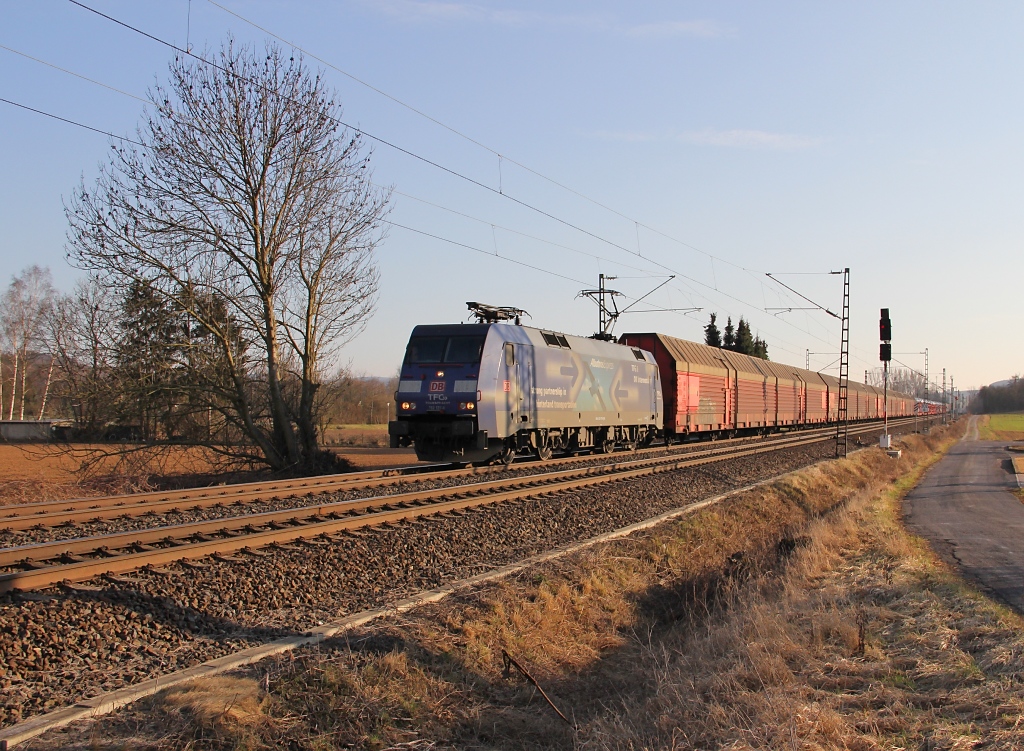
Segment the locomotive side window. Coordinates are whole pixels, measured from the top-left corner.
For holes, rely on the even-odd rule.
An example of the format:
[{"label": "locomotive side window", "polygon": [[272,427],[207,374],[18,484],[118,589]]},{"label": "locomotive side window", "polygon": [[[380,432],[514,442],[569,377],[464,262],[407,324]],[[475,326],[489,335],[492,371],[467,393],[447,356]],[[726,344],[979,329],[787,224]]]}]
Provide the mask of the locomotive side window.
[{"label": "locomotive side window", "polygon": [[514,345],[511,343],[505,343],[504,350],[505,364],[510,367],[515,364]]},{"label": "locomotive side window", "polygon": [[447,337],[413,337],[409,342],[406,353],[406,363],[413,364],[425,364],[442,362],[447,342]]},{"label": "locomotive side window", "polygon": [[571,348],[567,340],[564,335],[557,335],[557,340],[560,347],[567,348]]},{"label": "locomotive side window", "polygon": [[480,361],[484,341],[484,337],[453,336],[449,341],[444,360],[447,363],[474,363]]}]

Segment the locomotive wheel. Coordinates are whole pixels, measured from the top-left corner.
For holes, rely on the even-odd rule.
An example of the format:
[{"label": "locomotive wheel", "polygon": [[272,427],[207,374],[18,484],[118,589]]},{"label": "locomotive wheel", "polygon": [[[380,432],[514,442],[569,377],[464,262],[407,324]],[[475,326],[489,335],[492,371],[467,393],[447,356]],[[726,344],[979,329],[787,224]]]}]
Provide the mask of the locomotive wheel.
[{"label": "locomotive wheel", "polygon": [[516,454],[516,450],[509,446],[505,446],[497,456],[498,461],[507,466],[511,465],[514,461]]},{"label": "locomotive wheel", "polygon": [[547,445],[543,445],[535,449],[535,453],[538,459],[542,461],[546,461],[552,458],[552,450],[551,446]]},{"label": "locomotive wheel", "polygon": [[626,451],[632,452],[637,450],[637,443],[634,441],[623,442],[623,449]]},{"label": "locomotive wheel", "polygon": [[605,439],[601,444],[601,448],[602,452],[606,454],[612,454],[615,450],[615,441],[612,439]]}]

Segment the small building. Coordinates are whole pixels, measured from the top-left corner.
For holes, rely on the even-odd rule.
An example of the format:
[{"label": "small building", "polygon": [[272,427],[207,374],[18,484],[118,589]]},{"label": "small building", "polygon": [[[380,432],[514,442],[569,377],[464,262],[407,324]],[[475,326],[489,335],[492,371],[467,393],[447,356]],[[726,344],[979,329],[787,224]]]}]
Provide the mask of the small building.
[{"label": "small building", "polygon": [[9,442],[49,441],[51,437],[53,421],[49,420],[0,420],[0,439]]}]

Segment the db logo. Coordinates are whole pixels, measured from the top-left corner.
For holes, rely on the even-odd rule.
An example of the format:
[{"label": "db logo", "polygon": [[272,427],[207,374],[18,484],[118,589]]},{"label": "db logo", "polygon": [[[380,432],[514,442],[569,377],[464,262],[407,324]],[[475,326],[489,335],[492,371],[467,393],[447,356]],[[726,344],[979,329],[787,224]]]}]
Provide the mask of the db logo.
[{"label": "db logo", "polygon": [[430,392],[443,392],[445,389],[445,381],[432,381],[430,385]]},{"label": "db logo", "polygon": [[505,380],[504,382],[503,380],[503,391],[506,392],[510,392],[511,390],[511,384],[509,380]]}]

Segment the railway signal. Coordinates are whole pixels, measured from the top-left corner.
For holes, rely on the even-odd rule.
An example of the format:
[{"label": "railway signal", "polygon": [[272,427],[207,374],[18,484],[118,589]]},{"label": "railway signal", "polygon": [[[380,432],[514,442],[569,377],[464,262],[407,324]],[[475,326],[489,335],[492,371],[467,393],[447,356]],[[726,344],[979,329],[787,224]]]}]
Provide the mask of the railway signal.
[{"label": "railway signal", "polygon": [[881,308],[880,327],[880,340],[888,342],[892,340],[892,330],[890,317],[889,317],[889,308]]},{"label": "railway signal", "polygon": [[880,438],[880,448],[891,449],[891,437],[888,433],[888,423],[887,419],[888,403],[887,389],[888,383],[888,367],[892,357],[892,349],[891,345],[892,331],[891,321],[888,308],[881,308],[880,313],[879,331],[881,340],[880,349],[880,359],[883,363],[884,368],[883,373],[884,380],[883,401],[883,411],[884,425],[883,434]]}]

